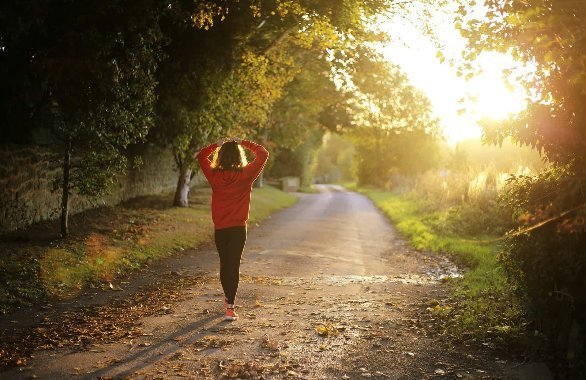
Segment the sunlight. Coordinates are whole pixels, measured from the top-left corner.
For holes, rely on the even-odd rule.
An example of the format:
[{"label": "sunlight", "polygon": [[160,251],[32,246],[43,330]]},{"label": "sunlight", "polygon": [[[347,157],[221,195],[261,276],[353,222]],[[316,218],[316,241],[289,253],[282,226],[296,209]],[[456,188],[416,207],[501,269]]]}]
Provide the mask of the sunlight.
[{"label": "sunlight", "polygon": [[[451,145],[463,140],[480,138],[481,132],[478,122],[483,119],[503,120],[512,114],[517,114],[526,107],[526,92],[521,84],[506,83],[513,78],[504,78],[503,69],[516,75],[524,69],[509,55],[494,52],[481,54],[473,64],[480,74],[467,79],[458,75],[457,64],[461,59],[461,54],[465,46],[465,42],[453,25],[453,20],[450,8],[438,8],[431,12],[431,23],[433,30],[433,37],[424,33],[424,28],[417,14],[420,10],[415,7],[410,10],[414,13],[413,17],[391,16],[380,23],[379,28],[390,36],[390,42],[381,47],[382,54],[391,62],[398,65],[409,77],[413,85],[421,89],[430,100],[435,114],[439,119],[447,142]],[[442,54],[437,54],[441,48]]]},{"label": "sunlight", "polygon": [[475,114],[493,119],[500,120],[505,119],[509,114],[518,113],[522,108],[523,104],[516,98],[512,92],[506,90],[500,81],[494,79],[487,76],[481,76],[472,81],[471,86],[476,91],[475,100],[470,106]]},{"label": "sunlight", "polygon": [[514,67],[515,61],[509,56],[497,53],[486,53],[479,57],[477,64],[482,69],[482,74],[473,78],[468,81],[470,95],[473,100],[468,105],[471,112],[479,118],[490,118],[496,120],[501,120],[506,118],[512,114],[517,114],[526,107],[526,96],[521,86],[510,88],[507,85],[503,77],[503,70]]}]

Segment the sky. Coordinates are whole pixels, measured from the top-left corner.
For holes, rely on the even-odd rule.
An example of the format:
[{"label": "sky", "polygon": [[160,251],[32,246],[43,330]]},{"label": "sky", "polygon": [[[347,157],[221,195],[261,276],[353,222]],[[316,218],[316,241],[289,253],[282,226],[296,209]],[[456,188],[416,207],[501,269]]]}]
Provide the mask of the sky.
[{"label": "sky", "polygon": [[[380,48],[384,56],[390,61],[400,66],[410,79],[411,83],[423,91],[431,101],[434,113],[439,118],[447,141],[452,145],[460,141],[472,138],[480,138],[481,130],[477,123],[482,118],[486,117],[498,120],[504,119],[509,113],[518,113],[526,106],[524,90],[519,86],[512,92],[502,75],[502,70],[506,68],[519,69],[520,65],[510,56],[493,52],[481,54],[475,64],[482,68],[482,73],[468,81],[456,74],[457,69],[448,63],[449,58],[459,59],[466,43],[454,26],[452,10],[443,7],[432,12],[431,22],[437,39],[442,46],[442,52],[447,59],[442,64],[437,56],[438,46],[421,31],[421,25],[414,17],[422,11],[416,5],[411,14],[393,15],[381,22],[380,28],[389,34],[391,41]],[[466,109],[465,113],[459,114],[459,109]]]}]

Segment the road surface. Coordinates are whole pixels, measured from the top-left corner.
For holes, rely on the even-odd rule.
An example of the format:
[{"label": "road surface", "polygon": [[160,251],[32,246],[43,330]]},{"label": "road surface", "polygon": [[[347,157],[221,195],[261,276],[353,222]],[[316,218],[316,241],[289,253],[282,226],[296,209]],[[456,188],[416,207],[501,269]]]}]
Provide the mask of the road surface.
[{"label": "road surface", "polygon": [[[426,379],[430,378],[499,379],[514,378],[514,364],[484,349],[454,345],[426,326],[433,318],[425,304],[442,302],[449,292],[437,277],[452,270],[447,260],[413,251],[371,202],[362,195],[330,185],[318,187],[318,194],[300,194],[297,205],[275,214],[259,226],[251,226],[241,269],[241,280],[237,303],[240,320],[232,323],[222,321],[222,294],[217,276],[218,259],[213,247],[190,251],[162,261],[131,277],[124,291],[116,295],[120,301],[101,300],[100,295],[90,295],[79,302],[87,304],[102,303],[91,312],[99,316],[88,323],[87,309],[75,309],[62,319],[64,324],[86,324],[91,338],[79,338],[56,349],[36,351],[26,365],[0,374],[2,378],[101,379],[116,378],[190,378],[213,379],[219,378],[392,379]],[[128,326],[129,334],[119,334],[120,325]],[[146,305],[155,311],[142,312]]]}]

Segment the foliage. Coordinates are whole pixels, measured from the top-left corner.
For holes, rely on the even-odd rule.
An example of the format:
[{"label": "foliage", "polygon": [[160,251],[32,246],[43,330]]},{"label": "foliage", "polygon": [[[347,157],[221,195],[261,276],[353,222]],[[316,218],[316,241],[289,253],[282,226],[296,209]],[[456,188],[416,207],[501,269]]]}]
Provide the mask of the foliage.
[{"label": "foliage", "polygon": [[581,3],[569,0],[554,1],[548,0],[534,0],[521,2],[508,0],[493,0],[484,2],[487,9],[485,18],[480,19],[468,14],[465,5],[460,10],[467,24],[462,26],[462,34],[468,38],[470,48],[466,58],[474,58],[480,51],[490,49],[511,52],[514,56],[526,63],[533,63],[536,68],[534,73],[525,74],[523,78],[530,93],[532,102],[528,108],[520,117],[498,126],[487,126],[485,132],[487,140],[498,142],[510,135],[518,142],[535,147],[544,153],[550,161],[563,164],[576,159],[581,160],[575,163],[583,167],[582,159],[585,145],[584,134],[586,118],[582,105],[586,95],[583,91],[586,85],[586,68],[583,64],[583,52],[586,45],[586,7]]},{"label": "foliage", "polygon": [[[484,50],[497,50],[511,53],[521,61],[534,66],[536,70],[520,76],[526,87],[531,104],[516,118],[500,124],[488,123],[483,127],[486,141],[498,143],[509,135],[516,142],[537,148],[552,167],[540,175],[532,177],[522,176],[513,179],[509,201],[516,209],[516,214],[522,216],[521,222],[534,222],[539,228],[532,229],[525,234],[511,235],[507,254],[503,257],[511,274],[516,276],[525,286],[530,296],[537,328],[548,336],[550,345],[563,368],[559,369],[559,376],[582,377],[586,374],[586,356],[582,342],[586,333],[586,301],[583,296],[584,283],[577,279],[586,278],[586,267],[583,263],[584,239],[584,197],[586,161],[586,113],[583,106],[586,100],[586,68],[584,64],[584,51],[586,47],[586,7],[580,2],[568,0],[533,0],[528,1],[492,0],[485,2],[486,17],[479,17],[463,4],[460,10],[462,34],[469,39],[469,48],[465,56],[472,58]],[[530,223],[519,228],[528,228]]]},{"label": "foliage", "polygon": [[269,171],[271,177],[275,178],[279,178],[287,176],[299,176],[302,171],[302,163],[298,160],[298,156],[295,151],[287,148],[283,148],[278,151],[272,161],[270,167],[264,169]]},{"label": "foliage", "polygon": [[283,148],[277,149],[276,156],[272,164],[268,170],[271,177],[278,178],[289,176],[300,177],[300,185],[303,190],[309,190],[314,180],[315,171],[317,162],[316,157],[317,151],[322,141],[323,131],[318,128],[314,128],[306,130],[312,134],[308,134],[306,141],[295,147],[295,149]]},{"label": "foliage", "polygon": [[512,209],[501,199],[509,174],[497,171],[492,165],[484,169],[476,169],[472,167],[456,170],[431,170],[416,177],[409,185],[408,190],[425,203],[430,210],[442,212],[437,227],[443,233],[468,236],[491,235],[501,235],[513,226]]},{"label": "foliage", "polygon": [[[328,73],[329,66],[326,61],[309,56],[304,59],[305,69],[297,74],[293,80],[285,87],[283,95],[275,104],[271,112],[271,122],[266,126],[265,134],[274,145],[276,165],[275,170],[270,167],[270,173],[277,176],[292,175],[301,177],[301,186],[307,188],[311,185],[315,168],[315,161],[317,149],[321,146],[324,133],[328,128],[341,126],[337,123],[331,126],[324,118],[324,113],[333,114],[332,108],[341,107],[347,100],[347,96],[336,87]],[[292,171],[283,166],[298,167],[297,171]],[[290,162],[282,162],[287,157],[292,158]]]},{"label": "foliage", "polygon": [[[279,95],[280,77],[273,72],[283,69],[272,65],[267,56],[255,52],[251,45],[256,46],[258,41],[251,42],[249,35],[261,21],[251,11],[247,3],[229,5],[232,15],[225,15],[212,27],[206,23],[196,22],[195,26],[186,23],[195,5],[189,2],[179,2],[174,6],[182,8],[169,16],[164,25],[164,31],[172,40],[165,50],[167,57],[158,73],[160,84],[157,90],[159,96],[157,130],[152,133],[151,140],[164,145],[171,144],[180,168],[193,165],[193,151],[209,143],[239,125],[257,124],[265,121],[268,108]],[[202,10],[198,10],[198,17],[202,17]]]},{"label": "foliage", "polygon": [[318,157],[316,171],[316,178],[321,181],[327,183],[333,182],[335,183],[352,181],[354,179],[352,170],[354,157],[354,146],[349,140],[337,134],[329,133],[324,138],[324,143],[318,152]]},{"label": "foliage", "polygon": [[[352,126],[349,114],[353,78],[369,70],[376,57],[369,43],[385,38],[379,33],[371,31],[367,24],[376,15],[389,11],[391,5],[383,1],[364,2],[353,0],[303,2],[294,0],[204,1],[177,0],[122,3],[118,0],[103,2],[70,2],[46,0],[33,3],[4,2],[0,17],[6,22],[0,33],[4,60],[1,73],[9,85],[3,88],[2,108],[19,110],[4,121],[14,129],[4,135],[14,140],[21,138],[21,124],[49,125],[64,144],[64,168],[68,172],[71,149],[89,153],[71,165],[72,174],[63,176],[63,187],[77,186],[77,191],[87,195],[102,195],[126,165],[120,149],[144,139],[147,132],[149,141],[173,149],[180,172],[178,195],[186,196],[194,167],[193,152],[221,135],[232,134],[262,140],[272,148],[299,149],[304,182],[310,182],[315,153],[324,129],[336,130]],[[37,20],[27,20],[21,16],[26,13],[41,15]],[[12,92],[23,95],[13,99]]]},{"label": "foliage", "polygon": [[351,135],[356,151],[356,177],[360,185],[372,185],[381,187],[387,185],[393,173],[399,172],[406,175],[417,174],[433,166],[437,159],[437,140],[438,126],[437,121],[431,115],[431,107],[428,100],[418,91],[408,84],[408,79],[399,69],[381,60],[361,60],[357,66],[354,81],[358,94],[355,98],[353,121],[355,127]]},{"label": "foliage", "polygon": [[[508,201],[515,206],[515,212],[519,222],[518,232],[512,230],[506,251],[501,258],[510,274],[523,283],[531,301],[531,311],[535,319],[534,328],[546,335],[556,355],[557,369],[561,376],[578,376],[584,373],[586,353],[583,343],[586,315],[585,277],[586,259],[584,252],[586,245],[586,235],[584,231],[584,218],[578,210],[571,210],[576,198],[580,197],[584,188],[581,180],[567,174],[567,168],[550,169],[536,176],[517,176],[511,179]],[[572,189],[577,193],[569,193],[567,189]],[[544,199],[551,201],[544,206]]]},{"label": "foliage", "polygon": [[[364,19],[385,8],[384,2],[339,1],[341,8],[328,0],[307,3],[296,1],[269,0],[236,2],[206,1],[204,6],[185,1],[172,2],[173,10],[163,27],[164,33],[170,37],[171,42],[165,49],[167,57],[159,73],[158,127],[150,139],[173,148],[181,173],[190,172],[193,165],[193,151],[223,134],[233,134],[265,141],[269,135],[276,137],[272,127],[279,124],[276,102],[285,96],[287,86],[299,74],[302,66],[307,69],[318,68],[313,64],[307,64],[307,60],[319,60],[326,64],[325,73],[332,64],[327,62],[326,48],[336,49],[350,32],[355,44],[369,40],[372,34],[366,31]],[[299,131],[316,127],[312,125],[288,125],[280,127]],[[275,145],[291,146],[285,141],[274,141]],[[191,17],[193,23],[185,23],[186,17]],[[299,144],[304,140],[297,140],[294,144]]]},{"label": "foliage", "polygon": [[[153,122],[154,90],[156,83],[154,75],[160,56],[159,48],[161,41],[154,2],[122,2],[118,0],[82,2],[59,1],[18,4],[14,2],[3,2],[1,17],[9,21],[0,33],[2,42],[0,76],[6,84],[0,91],[1,123],[8,127],[7,137],[19,141],[18,134],[36,128],[51,130],[54,145],[64,152],[63,167],[63,178],[57,181],[63,192],[62,234],[67,235],[67,202],[70,191],[89,196],[103,195],[113,183],[116,175],[125,169],[125,157],[121,150],[130,144],[143,140]],[[40,16],[31,23],[21,20],[23,8]]]},{"label": "foliage", "polygon": [[177,165],[181,170],[186,165],[193,165],[193,151],[211,140],[215,140],[225,129],[224,125],[226,101],[226,96],[221,90],[228,75],[233,58],[236,42],[230,29],[215,27],[225,25],[220,22],[216,24],[218,13],[223,19],[227,10],[213,2],[205,2],[173,1],[161,17],[161,28],[168,41],[164,48],[164,59],[156,73],[159,84],[156,89],[158,99],[156,106],[156,125],[149,135],[149,140],[165,147],[170,146],[174,153]]},{"label": "foliage", "polygon": [[[144,138],[151,124],[155,81],[152,73],[157,67],[160,38],[152,2],[134,2],[122,7],[118,0],[106,2],[41,2],[23,5],[29,11],[42,16],[29,23],[18,21],[8,22],[6,29],[2,31],[2,62],[0,74],[7,86],[2,86],[2,107],[13,112],[2,112],[3,117],[11,118],[1,121],[9,129],[18,130],[28,126],[50,128],[61,141],[73,140],[75,149],[86,150],[94,155],[90,158],[100,161],[99,154],[109,158],[120,147]],[[10,2],[3,2],[2,17],[19,20],[23,9]],[[88,170],[83,175],[92,175]]]},{"label": "foliage", "polygon": [[435,137],[423,131],[397,131],[378,128],[360,128],[352,135],[355,142],[356,156],[354,171],[359,183],[385,188],[394,188],[397,184],[397,176],[414,176],[434,167],[439,163],[438,156],[438,141]]}]

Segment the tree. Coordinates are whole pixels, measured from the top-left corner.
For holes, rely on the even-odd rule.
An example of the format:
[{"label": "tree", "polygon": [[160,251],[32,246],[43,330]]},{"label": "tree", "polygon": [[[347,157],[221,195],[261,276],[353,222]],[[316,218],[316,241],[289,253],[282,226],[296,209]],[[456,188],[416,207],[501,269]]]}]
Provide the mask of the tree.
[{"label": "tree", "polygon": [[405,175],[414,175],[432,167],[437,160],[438,151],[436,142],[438,138],[438,121],[432,117],[430,104],[423,94],[410,85],[406,76],[396,67],[380,59],[362,59],[356,67],[356,72],[353,78],[357,93],[355,111],[353,116],[355,127],[351,134],[356,150],[356,176],[360,185],[386,186],[392,173],[399,172]]},{"label": "tree", "polygon": [[[301,178],[301,186],[306,188],[311,186],[315,167],[315,156],[326,131],[341,126],[341,123],[328,123],[332,120],[324,116],[333,114],[333,109],[339,106],[341,112],[344,108],[340,106],[348,100],[347,96],[337,88],[333,80],[328,62],[311,55],[304,60],[304,70],[298,73],[294,79],[284,89],[284,96],[273,106],[271,122],[267,126],[267,136],[275,147],[275,156],[277,160],[281,159],[280,154],[293,159],[299,170],[295,173],[285,173],[289,175],[295,174]],[[287,172],[282,167],[280,171]],[[281,175],[276,170],[276,174]]]},{"label": "tree", "polygon": [[174,204],[178,206],[187,206],[190,181],[195,172],[193,154],[200,147],[229,132],[241,132],[246,125],[263,123],[267,116],[267,110],[279,95],[280,83],[287,78],[287,61],[281,68],[274,64],[269,64],[269,60],[278,61],[278,51],[270,48],[270,42],[259,41],[255,33],[258,28],[271,29],[258,17],[255,3],[243,2],[226,5],[222,2],[204,2],[194,6],[193,2],[177,1],[173,5],[176,9],[165,22],[163,28],[166,35],[170,36],[171,42],[166,48],[166,58],[158,74],[160,85],[157,90],[159,97],[157,108],[157,127],[150,137],[151,141],[171,146],[179,169],[179,176]]},{"label": "tree", "polygon": [[519,176],[512,179],[507,200],[515,209],[520,222],[520,231],[511,235],[503,260],[512,275],[518,279],[529,296],[532,316],[539,322],[536,328],[544,332],[561,365],[559,376],[577,378],[586,376],[586,353],[583,344],[585,334],[583,322],[586,318],[586,257],[583,253],[586,243],[584,191],[586,187],[586,111],[583,105],[586,101],[586,68],[584,64],[586,44],[586,7],[582,2],[567,0],[531,0],[527,1],[491,0],[484,3],[486,14],[479,17],[464,5],[460,9],[460,29],[470,45],[464,56],[471,62],[481,51],[494,50],[510,53],[520,61],[535,67],[534,71],[520,76],[527,90],[529,105],[519,116],[502,123],[485,123],[484,128],[484,141],[499,143],[509,136],[517,143],[537,148],[549,165],[549,169],[535,176]]},{"label": "tree", "polygon": [[460,8],[461,20],[469,20],[464,24],[459,24],[463,35],[468,39],[469,48],[465,53],[466,61],[471,61],[483,51],[490,50],[509,52],[521,62],[535,66],[535,70],[524,74],[517,74],[524,84],[528,93],[529,106],[519,117],[498,125],[485,125],[485,137],[487,141],[498,143],[508,136],[512,136],[515,142],[534,147],[543,153],[547,160],[562,165],[575,160],[574,165],[584,167],[586,144],[586,113],[582,106],[586,96],[583,90],[586,86],[586,68],[582,63],[586,46],[586,5],[570,0],[534,0],[521,2],[508,0],[486,1],[486,18],[479,19],[468,14],[465,5]]},{"label": "tree", "polygon": [[[23,5],[13,2],[3,3],[2,16],[5,20],[18,20],[2,31],[2,67],[0,74],[9,84],[2,94],[2,106],[6,111],[14,104],[9,93],[16,93],[23,102],[7,121],[14,128],[24,125],[47,129],[63,154],[63,175],[59,182],[62,192],[61,217],[61,232],[64,237],[68,234],[69,195],[74,191],[82,195],[95,196],[103,194],[114,181],[114,176],[125,168],[125,159],[122,150],[131,143],[143,140],[152,124],[152,109],[154,104],[155,72],[159,58],[160,33],[158,28],[156,1],[60,1],[56,0]],[[31,7],[40,17],[33,20],[22,21],[22,7]]]},{"label": "tree", "polygon": [[350,182],[354,180],[352,169],[355,154],[352,142],[338,134],[328,132],[324,138],[324,143],[320,148],[318,152],[318,158],[317,162],[316,175],[321,182]]},{"label": "tree", "polygon": [[[172,145],[180,171],[175,201],[176,205],[186,205],[190,179],[193,175],[193,152],[202,145],[225,133],[239,133],[252,138],[264,138],[273,115],[272,106],[283,94],[283,87],[292,80],[302,63],[299,59],[309,52],[318,55],[323,61],[328,59],[326,48],[332,47],[352,33],[352,39],[364,42],[372,35],[365,28],[364,17],[370,17],[387,6],[384,2],[336,1],[307,2],[271,0],[267,1],[247,1],[230,3],[209,1],[197,3],[194,11],[192,2],[177,1],[172,4],[179,19],[167,21],[164,28],[165,34],[171,36],[171,43],[166,50],[167,57],[158,77],[161,84],[158,90],[159,102],[157,107],[158,133],[153,133],[152,141]],[[186,21],[187,17],[197,21],[190,25]]]},{"label": "tree", "polygon": [[357,57],[369,57],[374,55],[371,42],[380,41],[382,37],[379,33],[368,31],[365,20],[369,19],[376,11],[385,12],[389,10],[389,3],[344,2],[345,12],[329,8],[330,2],[318,2],[310,9],[299,6],[292,8],[297,20],[302,20],[295,29],[289,29],[285,39],[281,39],[281,51],[290,57],[294,64],[301,69],[290,83],[283,82],[282,98],[277,101],[269,112],[269,122],[257,130],[257,135],[269,139],[276,149],[275,159],[281,159],[279,153],[283,152],[283,157],[293,157],[300,170],[297,174],[301,177],[302,187],[309,187],[312,183],[316,162],[316,154],[326,130],[338,132],[352,127],[349,115],[351,106],[350,101],[354,95],[352,91],[347,89],[347,82],[354,74],[355,67],[359,61]]},{"label": "tree", "polygon": [[239,30],[238,25],[218,22],[227,14],[227,8],[220,2],[203,1],[199,2],[177,0],[171,2],[166,13],[161,16],[161,29],[168,42],[164,48],[164,58],[157,72],[158,87],[157,85],[156,125],[149,135],[149,141],[165,147],[170,147],[174,155],[179,174],[174,204],[180,206],[187,206],[187,197],[195,163],[193,152],[204,144],[217,138],[226,129],[225,125],[230,124],[228,109],[227,92],[223,91],[235,63],[234,58]]}]

